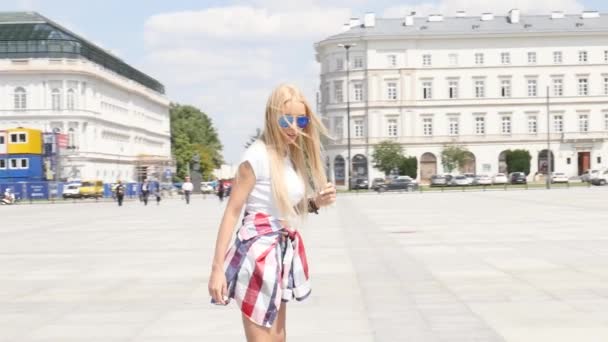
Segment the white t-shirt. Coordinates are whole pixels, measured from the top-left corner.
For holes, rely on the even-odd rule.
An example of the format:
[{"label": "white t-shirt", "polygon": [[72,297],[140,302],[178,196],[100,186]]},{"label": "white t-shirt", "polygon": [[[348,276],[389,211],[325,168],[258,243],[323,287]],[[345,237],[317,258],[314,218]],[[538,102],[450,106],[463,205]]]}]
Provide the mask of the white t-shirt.
[{"label": "white t-shirt", "polygon": [[[242,162],[248,161],[256,177],[256,182],[252,190],[247,199],[245,210],[247,212],[263,212],[280,219],[284,219],[281,214],[273,198],[271,190],[270,173],[270,166],[269,155],[264,142],[258,140],[249,147],[243,155]],[[298,176],[289,158],[285,156],[284,161],[285,180],[288,192],[288,197],[292,205],[298,204],[303,198],[305,194],[305,185],[301,177]]]},{"label": "white t-shirt", "polygon": [[192,191],[193,189],[193,184],[190,182],[184,182],[182,185],[182,190],[185,191]]}]

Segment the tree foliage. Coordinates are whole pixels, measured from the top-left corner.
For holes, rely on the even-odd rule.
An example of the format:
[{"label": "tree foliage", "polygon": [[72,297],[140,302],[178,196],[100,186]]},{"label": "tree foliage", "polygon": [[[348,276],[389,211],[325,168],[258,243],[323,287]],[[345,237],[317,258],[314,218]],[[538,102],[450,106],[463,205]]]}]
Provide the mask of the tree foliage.
[{"label": "tree foliage", "polygon": [[532,157],[528,150],[520,149],[515,150],[507,150],[506,155],[506,159],[507,169],[508,173],[515,172],[522,172],[529,176],[530,170]]},{"label": "tree foliage", "polygon": [[465,147],[457,145],[445,145],[441,153],[442,163],[446,172],[450,173],[459,168],[463,168],[467,160],[467,156],[469,152]]},{"label": "tree foliage", "polygon": [[402,175],[406,175],[411,177],[411,178],[415,179],[417,178],[418,168],[418,161],[416,157],[415,156],[407,157],[402,156],[400,160],[400,163],[398,168],[399,170],[399,174]]},{"label": "tree foliage", "polygon": [[401,145],[393,141],[387,140],[379,143],[375,148],[372,154],[372,161],[375,165],[373,166],[386,174],[384,175],[389,175],[393,169],[398,169],[401,164],[402,155],[403,151]]},{"label": "tree foliage", "polygon": [[221,152],[223,148],[211,119],[204,113],[197,108],[189,105],[172,104],[170,109],[171,125],[171,134],[172,152],[177,164],[176,180],[183,180],[193,165],[193,158],[198,159],[200,164],[200,172],[206,180],[211,176],[213,169],[218,168],[223,162],[223,158]]}]

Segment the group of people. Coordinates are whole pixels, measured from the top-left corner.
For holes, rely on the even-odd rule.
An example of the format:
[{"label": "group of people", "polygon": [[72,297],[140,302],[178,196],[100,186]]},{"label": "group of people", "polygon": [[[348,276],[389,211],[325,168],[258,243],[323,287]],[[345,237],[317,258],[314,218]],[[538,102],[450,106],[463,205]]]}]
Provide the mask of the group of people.
[{"label": "group of people", "polygon": [[14,204],[16,200],[15,194],[12,192],[10,188],[7,188],[5,191],[1,201],[1,204]]}]

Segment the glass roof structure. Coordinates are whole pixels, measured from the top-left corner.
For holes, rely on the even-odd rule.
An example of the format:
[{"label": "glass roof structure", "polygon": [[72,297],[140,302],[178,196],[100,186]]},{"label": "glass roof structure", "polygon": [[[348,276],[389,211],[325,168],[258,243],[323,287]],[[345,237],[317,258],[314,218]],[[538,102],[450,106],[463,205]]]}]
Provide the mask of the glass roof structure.
[{"label": "glass roof structure", "polygon": [[0,58],[84,58],[104,67],[160,93],[165,94],[165,88],[160,82],[127,64],[119,58],[102,49],[46,18],[35,12],[0,12]]}]

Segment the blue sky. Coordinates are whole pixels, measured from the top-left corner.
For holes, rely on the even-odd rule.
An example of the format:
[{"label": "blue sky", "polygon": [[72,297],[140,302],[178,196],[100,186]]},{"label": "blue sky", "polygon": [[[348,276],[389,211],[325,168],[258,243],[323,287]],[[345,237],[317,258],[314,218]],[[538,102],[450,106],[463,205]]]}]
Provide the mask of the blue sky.
[{"label": "blue sky", "polygon": [[584,9],[608,13],[608,0],[516,0],[507,2],[503,0],[441,0],[437,1],[387,0],[264,0],[236,1],[152,0],[143,1],[21,0],[10,1],[3,0],[0,11],[37,11],[106,49],[165,84],[170,101],[198,106],[214,120],[225,148],[224,155],[228,163],[238,162],[245,142],[261,124],[266,98],[274,86],[285,81],[300,86],[313,104],[318,82],[318,66],[314,59],[313,43],[339,31],[349,17],[360,17],[369,10],[380,16],[401,16],[410,10],[420,14],[441,13],[448,15],[462,9],[473,15],[491,11],[500,16],[511,8],[520,8],[523,13],[549,13],[553,10],[563,10],[568,13],[577,13]]}]

